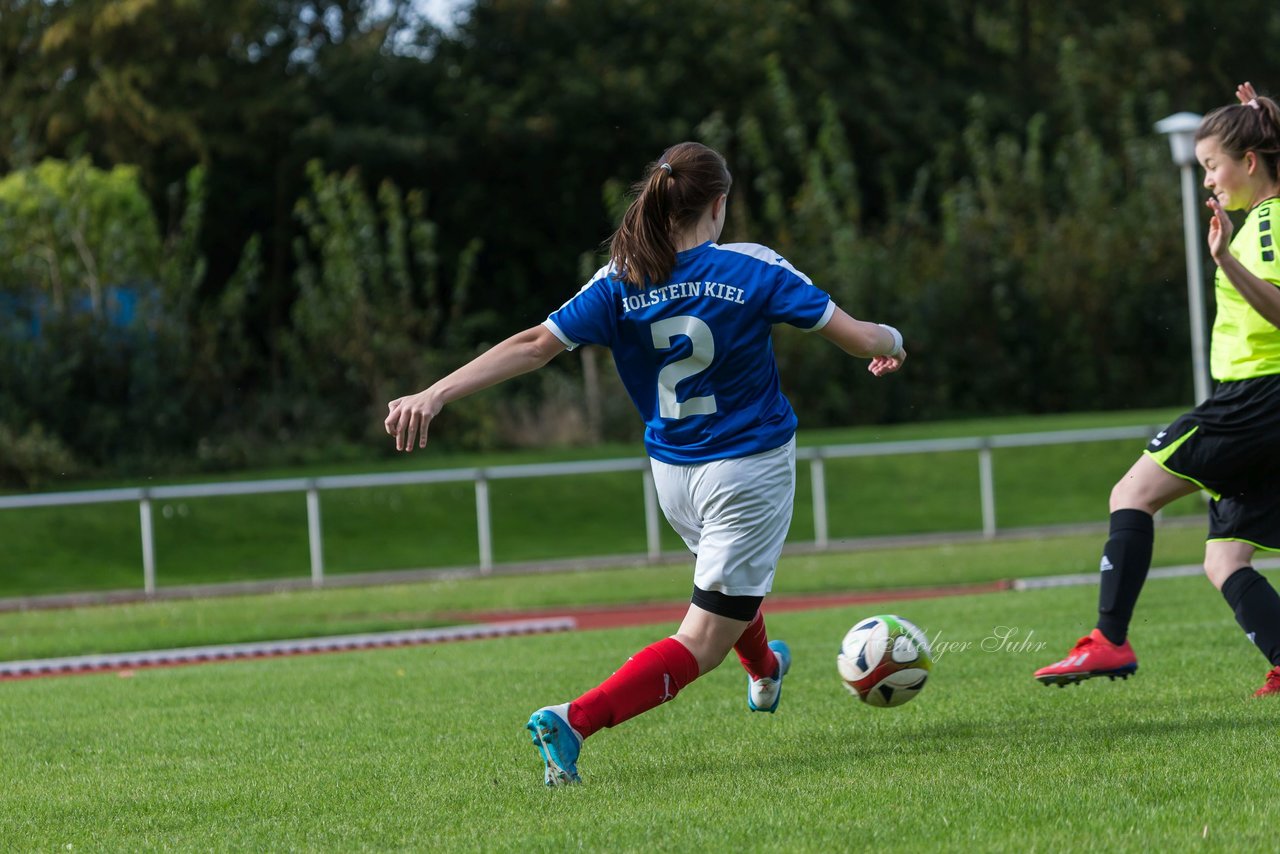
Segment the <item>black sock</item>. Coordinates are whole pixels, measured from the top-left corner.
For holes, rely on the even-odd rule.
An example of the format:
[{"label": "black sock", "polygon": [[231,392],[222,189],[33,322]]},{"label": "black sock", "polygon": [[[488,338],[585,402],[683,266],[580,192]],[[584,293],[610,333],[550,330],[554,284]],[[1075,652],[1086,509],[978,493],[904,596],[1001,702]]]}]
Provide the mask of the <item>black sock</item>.
[{"label": "black sock", "polygon": [[1125,640],[1134,608],[1150,568],[1154,537],[1153,515],[1137,509],[1121,509],[1110,513],[1110,536],[1104,548],[1101,566],[1097,628],[1113,643],[1120,644]]},{"label": "black sock", "polygon": [[1267,658],[1273,666],[1280,666],[1280,597],[1272,586],[1263,576],[1250,566],[1244,566],[1228,577],[1221,587],[1222,594],[1234,612],[1236,620],[1249,638]]}]

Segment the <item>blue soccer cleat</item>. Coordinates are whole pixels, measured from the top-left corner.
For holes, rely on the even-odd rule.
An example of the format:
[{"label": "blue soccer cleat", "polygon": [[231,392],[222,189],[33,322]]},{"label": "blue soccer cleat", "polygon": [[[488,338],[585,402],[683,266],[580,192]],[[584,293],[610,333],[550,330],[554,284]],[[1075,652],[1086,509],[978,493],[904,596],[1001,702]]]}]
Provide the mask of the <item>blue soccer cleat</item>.
[{"label": "blue soccer cleat", "polygon": [[568,724],[568,702],[555,706],[543,707],[532,714],[526,728],[531,734],[531,738],[545,764],[544,781],[547,786],[556,786],[581,783],[576,766],[583,738]]},{"label": "blue soccer cleat", "polygon": [[780,640],[769,641],[768,647],[773,651],[778,663],[777,678],[753,679],[748,675],[748,705],[751,711],[756,711],[774,713],[779,705],[783,678],[790,669],[791,657],[788,645]]}]

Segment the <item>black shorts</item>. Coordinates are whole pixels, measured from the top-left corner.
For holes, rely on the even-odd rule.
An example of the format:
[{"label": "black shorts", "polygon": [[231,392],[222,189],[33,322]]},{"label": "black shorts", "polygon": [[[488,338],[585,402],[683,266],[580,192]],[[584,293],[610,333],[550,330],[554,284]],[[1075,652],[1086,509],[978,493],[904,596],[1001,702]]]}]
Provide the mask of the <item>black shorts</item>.
[{"label": "black shorts", "polygon": [[1145,453],[1167,471],[1204,489],[1211,495],[1208,539],[1243,541],[1264,549],[1280,551],[1280,374],[1218,384],[1208,400],[1177,419],[1148,443]]}]

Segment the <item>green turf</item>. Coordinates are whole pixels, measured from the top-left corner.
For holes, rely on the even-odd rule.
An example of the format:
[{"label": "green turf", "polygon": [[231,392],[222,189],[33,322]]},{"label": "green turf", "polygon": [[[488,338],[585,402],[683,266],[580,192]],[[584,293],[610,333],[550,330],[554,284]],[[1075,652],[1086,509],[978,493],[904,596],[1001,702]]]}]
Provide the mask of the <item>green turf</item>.
[{"label": "green turf", "polygon": [[[310,576],[304,494],[281,494],[158,501],[153,504],[157,582],[161,586]],[[480,562],[473,485],[468,483],[325,491],[320,495],[326,572],[335,575],[381,570],[473,566]],[[643,554],[646,550],[642,480],[639,472],[491,482],[494,559],[500,563],[619,554]],[[142,587],[142,566],[138,506],[127,503],[0,511],[0,597]],[[977,454],[965,452],[826,461],[829,537],[838,538],[981,529]],[[1060,447],[1000,449],[994,452],[998,525],[1005,527],[1105,520],[1109,489],[1141,450],[1141,439]],[[805,446],[1162,423],[1173,413],[1144,411],[1012,418],[801,432],[799,442]],[[239,480],[407,470],[641,456],[640,445],[453,457],[425,454],[286,470],[243,472],[225,479]],[[800,461],[791,543],[815,539],[809,465]],[[664,551],[682,547],[665,522],[659,526]],[[1171,515],[1203,511],[1191,498],[1168,510]],[[74,484],[79,488],[138,484]]]},{"label": "green turf", "polygon": [[[10,660],[427,627],[460,621],[459,613],[558,606],[687,600],[692,585],[691,560],[655,566],[451,580],[399,585],[292,592],[262,595],[0,613],[0,660]],[[989,582],[1002,579],[1095,571],[1103,539],[1101,533],[1030,540],[1012,540],[787,556],[781,561],[775,585],[776,594],[806,594]],[[1162,526],[1157,533],[1155,565],[1197,563],[1203,550],[1203,533],[1198,527]]]},{"label": "green turf", "polygon": [[[789,640],[796,659],[777,715],[746,712],[742,672],[732,660],[689,687],[674,702],[587,741],[580,765],[584,786],[545,791],[538,762],[521,728],[533,708],[573,697],[603,678],[635,650],[672,629],[659,626],[285,659],[0,684],[0,730],[7,784],[0,791],[0,841],[14,850],[605,851],[844,851],[848,850],[1063,851],[1270,850],[1275,702],[1249,699],[1267,666],[1234,625],[1229,611],[1203,577],[1149,583],[1132,635],[1143,665],[1136,679],[1061,689],[1040,687],[1029,677],[1035,667],[1059,657],[1090,621],[1094,592],[1088,588],[984,595],[777,614],[768,620],[772,635]],[[939,657],[933,678],[919,698],[897,710],[865,707],[846,694],[834,672],[834,651],[845,629],[864,615],[891,611],[903,614],[953,646]],[[1004,627],[1021,646],[983,649]]]}]

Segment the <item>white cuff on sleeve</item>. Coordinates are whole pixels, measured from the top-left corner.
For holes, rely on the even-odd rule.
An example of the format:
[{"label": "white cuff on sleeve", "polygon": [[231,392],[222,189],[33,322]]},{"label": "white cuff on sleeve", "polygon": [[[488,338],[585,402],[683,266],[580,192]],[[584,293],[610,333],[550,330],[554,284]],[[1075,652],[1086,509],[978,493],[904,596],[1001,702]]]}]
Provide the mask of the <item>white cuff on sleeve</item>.
[{"label": "white cuff on sleeve", "polygon": [[579,343],[571,340],[560,328],[555,322],[549,318],[543,321],[542,325],[546,328],[570,351],[577,349]]},{"label": "white cuff on sleeve", "polygon": [[894,346],[891,352],[884,355],[892,358],[897,358],[902,355],[903,349],[903,338],[898,329],[886,324],[880,323],[878,325],[890,333],[892,337]]}]

